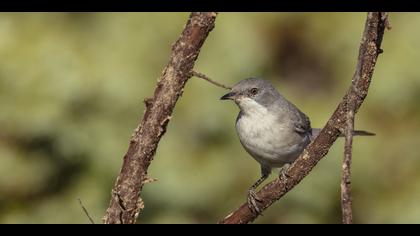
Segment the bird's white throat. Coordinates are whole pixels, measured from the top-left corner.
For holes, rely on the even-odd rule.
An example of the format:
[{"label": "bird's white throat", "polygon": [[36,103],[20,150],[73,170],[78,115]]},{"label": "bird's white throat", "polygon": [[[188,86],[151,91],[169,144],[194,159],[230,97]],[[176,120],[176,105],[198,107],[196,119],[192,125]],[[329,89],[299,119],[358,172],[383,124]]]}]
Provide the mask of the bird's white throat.
[{"label": "bird's white throat", "polygon": [[270,112],[267,108],[260,104],[249,98],[243,98],[238,104],[241,109],[241,115],[238,117],[236,125],[237,131],[241,141],[246,146],[261,146],[265,142],[272,141],[270,139],[274,133],[279,132],[279,129],[273,130],[273,126],[276,122],[276,118],[274,114]]},{"label": "bird's white throat", "polygon": [[241,98],[243,99],[238,99],[236,102],[240,108],[244,115],[261,116],[269,115],[268,114],[268,109],[262,105],[250,98]]}]

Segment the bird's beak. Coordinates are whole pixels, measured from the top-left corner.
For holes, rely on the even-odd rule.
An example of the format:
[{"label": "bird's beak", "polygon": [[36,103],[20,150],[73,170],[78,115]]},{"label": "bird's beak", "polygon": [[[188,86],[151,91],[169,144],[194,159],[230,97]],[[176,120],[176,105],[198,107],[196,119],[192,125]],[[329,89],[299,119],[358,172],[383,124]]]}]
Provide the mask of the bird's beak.
[{"label": "bird's beak", "polygon": [[236,93],[234,92],[230,92],[226,94],[221,97],[220,100],[233,100],[234,96],[235,98]]}]

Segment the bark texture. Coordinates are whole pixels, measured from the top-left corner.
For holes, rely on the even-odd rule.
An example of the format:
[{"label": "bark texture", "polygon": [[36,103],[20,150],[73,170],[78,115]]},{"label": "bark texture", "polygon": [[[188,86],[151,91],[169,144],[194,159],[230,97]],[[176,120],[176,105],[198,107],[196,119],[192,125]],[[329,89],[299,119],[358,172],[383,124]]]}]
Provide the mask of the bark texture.
[{"label": "bark texture", "polygon": [[193,68],[202,46],[209,33],[214,27],[215,19],[217,14],[213,12],[205,13],[191,13],[183,31],[178,40],[173,44],[169,62],[164,69],[155,89],[153,98],[148,98],[144,100],[146,106],[143,118],[131,137],[129,148],[123,159],[123,164],[111,194],[110,204],[103,219],[104,223],[111,224],[121,223],[128,224],[135,223],[140,211],[144,206],[143,202],[140,197],[143,185],[151,180],[147,177],[147,171],[150,164],[156,151],[159,141],[166,131],[166,128],[178,98],[182,95],[185,84],[191,76],[191,72]]},{"label": "bark texture", "polygon": [[[355,114],[363,102],[368,93],[368,89],[371,81],[378,55],[383,51],[380,48],[385,28],[389,28],[388,24],[387,13],[375,12],[368,12],[365,27],[359,50],[358,60],[355,73],[353,77],[352,83],[349,89],[325,126],[315,140],[307,147],[296,161],[291,166],[285,174],[290,177],[285,180],[276,179],[265,186],[257,195],[261,202],[258,203],[260,209],[266,209],[283,196],[301,181],[328,152],[332,145],[338,137],[340,133],[345,133],[347,122],[348,103],[354,104],[353,110]],[[247,203],[244,203],[236,210],[223,219],[219,223],[237,224],[242,223],[249,223],[256,219],[258,215],[249,209]]]}]

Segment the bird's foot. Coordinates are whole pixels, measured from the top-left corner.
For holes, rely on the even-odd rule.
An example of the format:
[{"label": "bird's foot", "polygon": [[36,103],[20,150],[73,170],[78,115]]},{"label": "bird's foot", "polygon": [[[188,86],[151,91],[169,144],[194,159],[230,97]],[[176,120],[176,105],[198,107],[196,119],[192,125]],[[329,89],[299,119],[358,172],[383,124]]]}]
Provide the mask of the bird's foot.
[{"label": "bird's foot", "polygon": [[256,191],[252,188],[248,190],[248,194],[247,199],[248,206],[252,212],[257,213],[255,214],[263,216],[262,215],[262,211],[257,205],[257,201],[260,202],[261,202],[261,199],[259,199],[255,192]]},{"label": "bird's foot", "polygon": [[279,174],[279,176],[281,180],[285,180],[286,181],[290,176],[286,173],[290,166],[290,164],[288,163],[286,164],[282,167],[281,168]]}]

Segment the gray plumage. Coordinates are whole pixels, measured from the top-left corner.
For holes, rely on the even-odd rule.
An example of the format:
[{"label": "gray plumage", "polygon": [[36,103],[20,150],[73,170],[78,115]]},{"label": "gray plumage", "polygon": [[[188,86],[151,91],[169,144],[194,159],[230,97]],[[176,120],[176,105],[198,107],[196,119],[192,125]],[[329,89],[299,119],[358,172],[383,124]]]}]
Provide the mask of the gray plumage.
[{"label": "gray plumage", "polygon": [[[273,86],[269,81],[255,78],[249,78],[241,81],[234,85],[229,93],[220,98],[223,100],[233,100],[239,106],[240,110],[236,120],[236,130],[240,141],[245,149],[261,166],[261,178],[249,189],[248,200],[250,207],[258,213],[260,212],[256,204],[255,188],[263,182],[271,172],[272,168],[286,167],[296,159],[315,136],[319,133],[320,129],[312,129],[309,118],[293,104],[281,95]],[[356,131],[354,135],[370,135],[372,134],[364,131]]]},{"label": "gray plumage", "polygon": [[284,164],[293,162],[297,157],[309,143],[312,135],[312,131],[309,118],[294,105],[282,96],[268,81],[254,78],[250,78],[241,81],[234,85],[229,96],[236,102],[240,109],[236,122],[236,129],[241,143],[247,152],[266,169],[270,169],[274,167],[282,167]]}]

